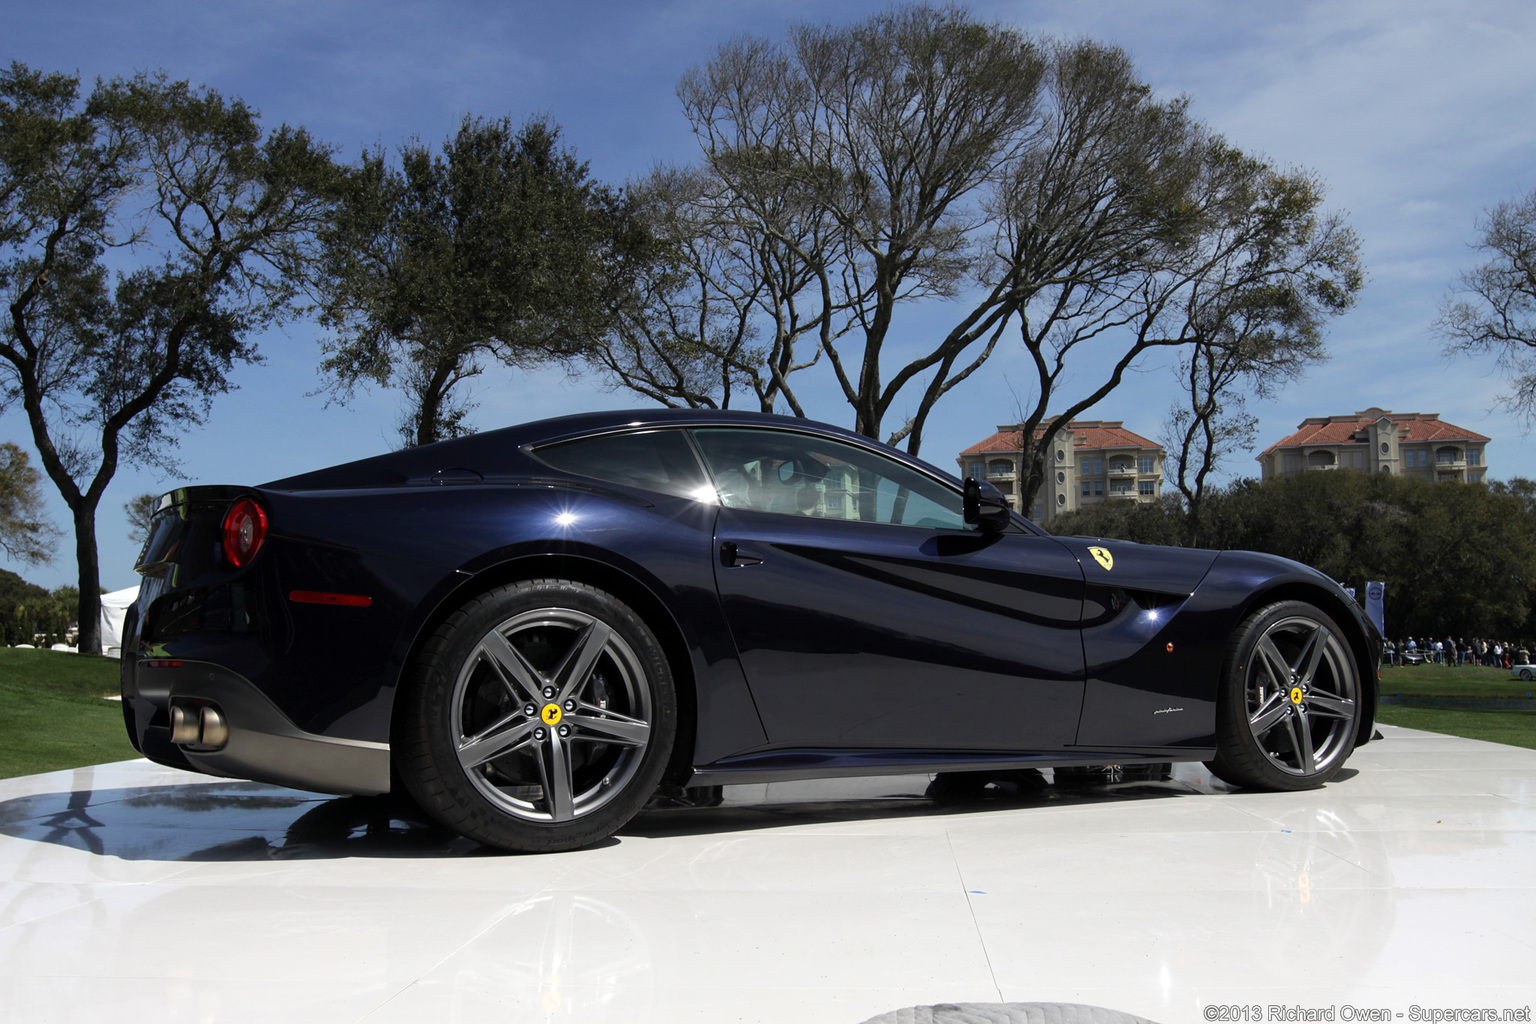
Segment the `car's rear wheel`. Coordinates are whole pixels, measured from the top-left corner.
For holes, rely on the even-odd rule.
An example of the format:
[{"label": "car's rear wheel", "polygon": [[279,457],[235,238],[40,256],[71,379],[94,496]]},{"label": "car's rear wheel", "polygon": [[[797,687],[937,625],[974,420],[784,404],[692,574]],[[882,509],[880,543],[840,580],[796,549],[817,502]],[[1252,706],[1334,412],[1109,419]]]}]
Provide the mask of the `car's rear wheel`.
[{"label": "car's rear wheel", "polygon": [[1131,782],[1164,781],[1171,776],[1172,762],[1148,763],[1058,766],[1053,769],[1054,781],[1059,786],[1089,786]]},{"label": "car's rear wheel", "polygon": [[1303,601],[1282,601],[1257,610],[1243,621],[1229,642],[1217,710],[1217,757],[1206,765],[1216,775],[1232,784],[1275,790],[1301,790],[1321,785],[1338,773],[1354,747],[1359,718],[1360,683],[1356,662],[1343,632],[1325,612]]},{"label": "car's rear wheel", "polygon": [[544,579],[502,586],[465,603],[429,637],[411,666],[395,744],[398,770],[415,800],[436,820],[484,844],[515,851],[555,851],[585,846],[613,834],[639,810],[656,787],[669,756],[676,728],[675,692],[666,658],[653,633],[635,612],[611,594],[579,582]]}]

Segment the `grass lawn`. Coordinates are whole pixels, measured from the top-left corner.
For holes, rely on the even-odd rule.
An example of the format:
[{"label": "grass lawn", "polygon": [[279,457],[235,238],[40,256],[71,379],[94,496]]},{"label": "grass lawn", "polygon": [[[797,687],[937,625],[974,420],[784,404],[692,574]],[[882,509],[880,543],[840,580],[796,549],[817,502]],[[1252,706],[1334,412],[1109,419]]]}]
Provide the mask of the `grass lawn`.
[{"label": "grass lawn", "polygon": [[[1536,749],[1536,709],[1427,708],[1381,705],[1377,720],[1389,724]],[[1382,695],[1473,697],[1519,697],[1536,696],[1536,684],[1513,679],[1507,670],[1476,666],[1451,667],[1432,665],[1383,667],[1381,675]]]},{"label": "grass lawn", "polygon": [[0,760],[0,779],[128,759],[138,756],[127,738],[120,702],[104,699],[119,692],[118,660],[58,652],[0,647]]},{"label": "grass lawn", "polygon": [[1384,695],[1397,694],[1425,696],[1536,697],[1536,682],[1525,682],[1512,678],[1508,670],[1477,666],[1449,667],[1441,665],[1420,665],[1416,666],[1386,666],[1381,671],[1381,691]]}]

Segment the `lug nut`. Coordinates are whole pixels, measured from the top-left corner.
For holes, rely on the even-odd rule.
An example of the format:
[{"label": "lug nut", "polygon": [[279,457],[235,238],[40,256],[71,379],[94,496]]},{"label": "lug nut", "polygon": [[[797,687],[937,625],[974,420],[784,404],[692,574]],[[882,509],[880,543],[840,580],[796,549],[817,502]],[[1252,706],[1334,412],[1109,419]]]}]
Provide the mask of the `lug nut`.
[{"label": "lug nut", "polygon": [[525,715],[531,717],[536,715],[537,710],[534,704],[526,704],[523,710]]},{"label": "lug nut", "polygon": [[547,698],[553,698],[557,692],[552,686],[543,688],[543,696]]},{"label": "lug nut", "polygon": [[568,726],[563,725],[559,727],[559,736],[566,737],[570,735],[570,730]]},{"label": "lug nut", "polygon": [[535,740],[541,741],[546,738],[546,730],[542,728],[538,728],[533,731],[533,736]]}]

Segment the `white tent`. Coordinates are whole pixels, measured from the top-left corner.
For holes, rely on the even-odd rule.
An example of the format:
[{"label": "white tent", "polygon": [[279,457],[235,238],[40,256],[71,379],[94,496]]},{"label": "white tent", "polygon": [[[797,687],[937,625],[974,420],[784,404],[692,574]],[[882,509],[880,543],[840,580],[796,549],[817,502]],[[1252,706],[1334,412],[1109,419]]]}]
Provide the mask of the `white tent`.
[{"label": "white tent", "polygon": [[102,595],[100,625],[102,652],[106,657],[121,657],[122,632],[128,607],[138,598],[138,586]]}]

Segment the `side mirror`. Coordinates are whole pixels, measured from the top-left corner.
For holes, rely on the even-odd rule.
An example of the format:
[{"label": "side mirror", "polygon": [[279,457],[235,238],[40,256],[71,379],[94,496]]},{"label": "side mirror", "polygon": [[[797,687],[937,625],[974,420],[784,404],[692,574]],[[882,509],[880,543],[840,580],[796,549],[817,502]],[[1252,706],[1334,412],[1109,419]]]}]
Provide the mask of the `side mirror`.
[{"label": "side mirror", "polygon": [[1011,520],[1009,505],[1003,494],[991,484],[968,477],[964,480],[963,513],[965,524],[977,527],[984,532],[999,532],[1008,526]]}]

